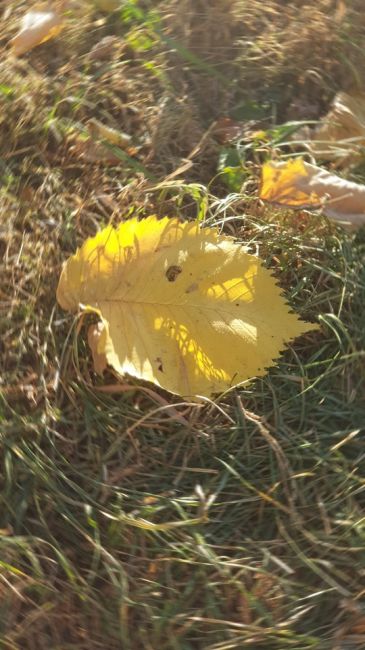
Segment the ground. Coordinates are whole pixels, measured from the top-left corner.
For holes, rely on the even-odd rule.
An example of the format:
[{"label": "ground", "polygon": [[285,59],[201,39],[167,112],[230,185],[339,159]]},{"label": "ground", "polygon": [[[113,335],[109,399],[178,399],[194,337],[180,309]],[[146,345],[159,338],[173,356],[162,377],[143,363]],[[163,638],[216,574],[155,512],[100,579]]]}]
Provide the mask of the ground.
[{"label": "ground", "polygon": [[[65,2],[65,29],[56,37],[21,57],[13,57],[9,45],[29,2],[3,2],[0,41],[0,153],[1,359],[0,400],[2,473],[0,477],[0,645],[7,650],[115,650],[228,650],[244,648],[271,650],[355,650],[365,646],[364,578],[365,574],[364,473],[363,433],[365,372],[364,367],[365,231],[346,232],[319,215],[265,207],[257,198],[261,162],[292,152],[283,143],[294,121],[314,121],[325,113],[337,90],[362,89],[365,24],[361,0],[251,1],[240,0],[123,0],[114,13],[101,12],[92,1]],[[56,304],[55,293],[62,264],[83,240],[107,223],[150,213],[202,220],[243,242],[273,270],[291,307],[306,319],[318,322],[321,328],[296,340],[264,378],[206,404],[191,404],[130,378],[119,379],[109,370],[101,379],[94,372],[86,340],[86,322],[66,313]],[[123,147],[100,143],[96,120],[132,137]],[[243,129],[236,146],[217,128],[227,116]],[[346,177],[365,182],[364,166],[344,171]]]}]

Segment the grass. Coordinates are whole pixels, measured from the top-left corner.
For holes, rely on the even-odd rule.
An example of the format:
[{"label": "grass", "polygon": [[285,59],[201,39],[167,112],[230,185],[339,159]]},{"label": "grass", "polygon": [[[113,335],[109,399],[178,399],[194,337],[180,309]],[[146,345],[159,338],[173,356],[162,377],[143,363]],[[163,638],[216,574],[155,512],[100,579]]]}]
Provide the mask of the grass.
[{"label": "grass", "polygon": [[[364,646],[364,482],[365,232],[347,233],[318,216],[264,208],[256,198],[260,162],[272,151],[280,154],[280,127],[287,120],[316,120],[338,89],[359,87],[365,26],[359,1],[344,9],[341,2],[250,2],[235,0],[142,2],[127,0],[120,11],[105,16],[84,0],[70,4],[63,34],[16,61],[5,48],[28,4],[24,2],[7,3],[1,30],[0,143],[1,364],[0,591],[0,646],[6,649],[230,650],[244,648],[271,650],[356,650]],[[68,316],[56,305],[55,292],[62,263],[86,237],[109,222],[134,214],[172,214],[214,225],[249,245],[276,274],[290,303],[304,318],[319,320],[322,329],[297,340],[268,374],[248,387],[202,405],[185,403],[161,391],[126,378],[120,381],[109,371],[101,380],[94,375],[83,323]],[[91,117],[132,136],[131,150],[110,163],[104,148],[99,161],[89,161],[84,143]],[[268,144],[237,149],[216,141],[211,126],[222,114],[251,121],[273,135]],[[233,161],[233,176],[217,170],[227,147]],[[95,47],[104,37],[107,54],[95,54]]]}]

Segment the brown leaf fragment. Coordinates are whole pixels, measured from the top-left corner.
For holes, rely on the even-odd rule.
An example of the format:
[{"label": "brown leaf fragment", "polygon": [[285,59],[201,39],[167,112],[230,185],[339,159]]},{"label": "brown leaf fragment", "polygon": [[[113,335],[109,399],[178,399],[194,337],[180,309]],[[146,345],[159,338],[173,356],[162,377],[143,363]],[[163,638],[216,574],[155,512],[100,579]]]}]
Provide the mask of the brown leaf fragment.
[{"label": "brown leaf fragment", "polygon": [[93,46],[88,55],[89,61],[99,61],[110,60],[114,55],[117,51],[121,49],[120,44],[121,46],[122,41],[115,36],[108,35],[104,37]]},{"label": "brown leaf fragment", "polygon": [[222,144],[228,143],[242,136],[244,131],[244,123],[235,121],[228,117],[223,116],[218,118],[213,127],[212,132],[213,136]]},{"label": "brown leaf fragment", "polygon": [[125,133],[111,127],[105,125],[96,119],[92,117],[87,123],[87,128],[92,138],[104,140],[112,145],[117,146],[125,150],[130,147],[131,143],[131,136]]},{"label": "brown leaf fragment", "polygon": [[358,163],[364,155],[365,139],[365,92],[350,93],[339,92],[334,98],[329,111],[316,128],[308,132],[308,129],[296,133],[294,137],[297,140],[304,136],[308,140],[307,147],[316,158],[327,161],[334,161],[337,167],[342,167]]},{"label": "brown leaf fragment", "polygon": [[99,142],[96,142],[90,138],[84,140],[78,139],[70,148],[71,153],[84,161],[92,163],[103,163],[107,165],[115,166],[121,163],[120,158],[115,155],[110,149]]},{"label": "brown leaf fragment", "polygon": [[131,137],[127,134],[105,125],[92,117],[86,124],[90,137],[83,137],[79,136],[75,138],[74,142],[70,148],[71,153],[87,162],[96,163],[98,162],[114,166],[121,164],[121,157],[117,155],[117,148],[122,151],[127,153],[128,156],[136,156],[139,150],[135,147],[131,146]]}]

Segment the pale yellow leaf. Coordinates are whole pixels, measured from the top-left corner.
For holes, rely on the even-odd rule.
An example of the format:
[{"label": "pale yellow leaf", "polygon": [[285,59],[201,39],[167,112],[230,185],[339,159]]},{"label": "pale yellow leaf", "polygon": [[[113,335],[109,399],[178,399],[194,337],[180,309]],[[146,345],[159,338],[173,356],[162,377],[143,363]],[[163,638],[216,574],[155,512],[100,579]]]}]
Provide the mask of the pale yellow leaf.
[{"label": "pale yellow leaf", "polygon": [[18,56],[27,52],[36,46],[58,35],[64,26],[60,15],[55,11],[51,9],[43,10],[32,10],[26,13],[23,19],[20,31],[16,35],[11,42],[14,54]]},{"label": "pale yellow leaf", "polygon": [[269,162],[264,164],[262,170],[262,180],[260,192],[260,198],[267,201],[288,207],[301,208],[322,208],[322,212],[327,216],[337,221],[355,226],[360,226],[365,223],[365,185],[345,180],[326,170],[305,162],[301,158],[284,162]]},{"label": "pale yellow leaf", "polygon": [[97,312],[103,324],[104,345],[97,344],[98,353],[105,352],[106,360],[118,372],[150,381],[174,393],[189,397],[220,393],[231,387],[263,374],[279,355],[286,342],[317,326],[300,321],[290,312],[274,279],[257,257],[249,254],[231,238],[218,235],[214,229],[201,229],[197,223],[181,223],[176,219],[149,217],[140,221],[133,217],[115,229],[110,226],[91,238],[66,262],[58,285],[57,300],[63,308],[71,311],[84,310]]}]

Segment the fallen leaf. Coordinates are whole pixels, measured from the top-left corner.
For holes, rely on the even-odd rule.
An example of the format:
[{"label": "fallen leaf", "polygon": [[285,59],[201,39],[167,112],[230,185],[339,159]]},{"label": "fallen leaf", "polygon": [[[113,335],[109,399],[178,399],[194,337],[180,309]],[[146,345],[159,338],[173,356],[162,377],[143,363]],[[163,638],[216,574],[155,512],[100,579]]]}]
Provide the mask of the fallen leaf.
[{"label": "fallen leaf", "polygon": [[24,15],[20,31],[15,36],[11,41],[14,54],[18,56],[27,52],[36,46],[58,35],[64,26],[60,15],[55,11],[51,9],[46,9],[42,10],[34,10],[30,11]]},{"label": "fallen leaf", "polygon": [[89,60],[96,61],[110,60],[117,51],[123,47],[123,41],[115,36],[108,35],[104,37],[93,46],[88,55]]},{"label": "fallen leaf", "polygon": [[100,139],[104,140],[111,144],[119,147],[125,149],[129,148],[131,145],[131,136],[125,133],[103,124],[96,119],[92,117],[87,123],[87,128],[90,134],[93,138]]},{"label": "fallen leaf", "polygon": [[113,153],[113,151],[99,142],[95,142],[93,139],[89,138],[85,140],[79,139],[70,148],[70,152],[75,156],[87,162],[98,163],[98,162],[114,166],[119,165],[121,162],[120,158]]},{"label": "fallen leaf", "polygon": [[260,199],[287,207],[306,209],[321,208],[323,213],[330,218],[345,224],[351,224],[358,227],[365,223],[365,185],[345,180],[326,170],[305,162],[300,158],[283,162],[266,162],[262,168],[262,179],[260,193]]},{"label": "fallen leaf", "polygon": [[212,129],[212,134],[221,144],[225,144],[234,140],[242,136],[244,132],[244,128],[245,124],[242,122],[237,122],[228,117],[223,116],[217,119]]},{"label": "fallen leaf", "polygon": [[131,145],[131,137],[127,134],[105,125],[92,117],[86,124],[90,137],[78,137],[75,142],[70,148],[71,153],[77,156],[88,162],[100,162],[112,165],[119,165],[121,162],[121,158],[112,147],[118,147],[118,149],[126,152],[128,156],[132,157],[136,156],[138,152],[138,148]]},{"label": "fallen leaf", "polygon": [[329,161],[334,161],[338,167],[356,163],[364,156],[365,136],[365,93],[350,93],[340,92],[335,97],[328,113],[314,130],[298,131],[293,137],[297,140],[304,136],[309,140],[306,144],[311,153],[317,158]]},{"label": "fallen leaf", "polygon": [[181,223],[176,219],[164,218],[160,220],[153,216],[139,221],[135,218],[123,222],[116,230],[110,225],[86,242],[64,265],[57,291],[57,300],[64,309],[72,311],[82,310],[97,313],[105,326],[96,346],[98,354],[105,353],[107,362],[121,375],[127,374],[152,382],[173,393],[185,396],[208,396],[264,374],[288,341],[317,326],[299,320],[289,309],[274,278],[257,257],[249,254],[230,237],[221,236],[213,229],[201,229],[196,221]]}]

